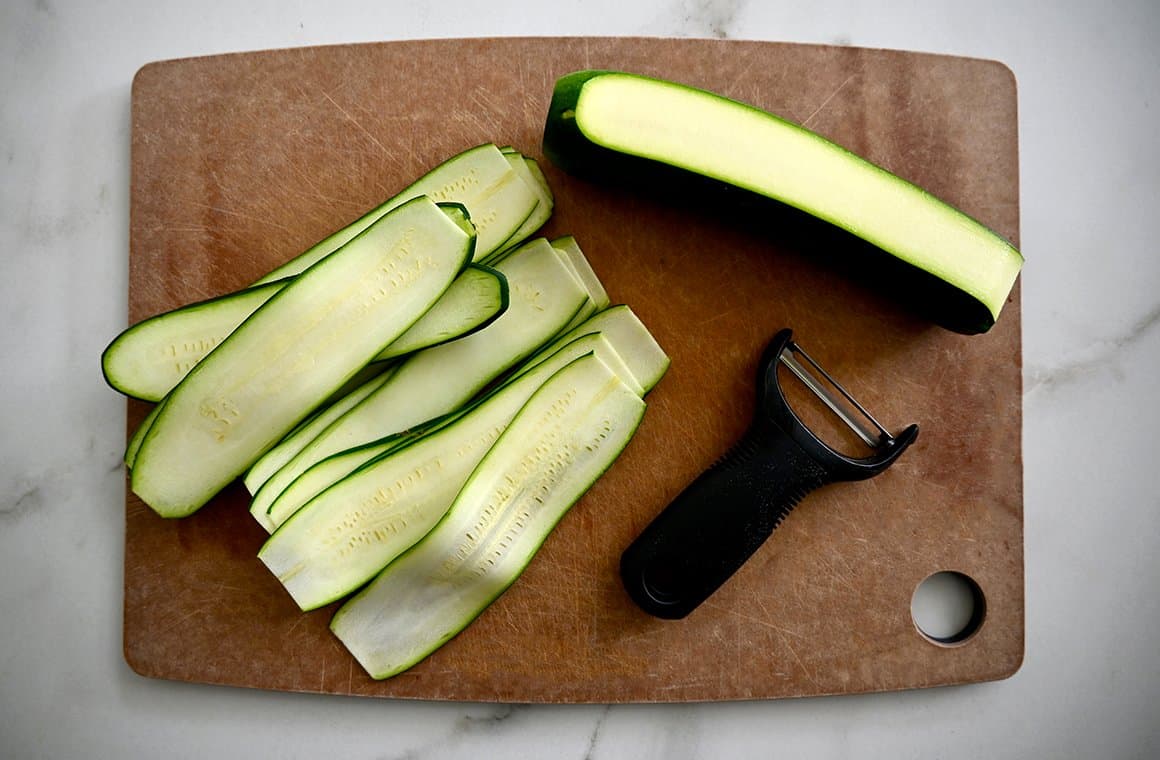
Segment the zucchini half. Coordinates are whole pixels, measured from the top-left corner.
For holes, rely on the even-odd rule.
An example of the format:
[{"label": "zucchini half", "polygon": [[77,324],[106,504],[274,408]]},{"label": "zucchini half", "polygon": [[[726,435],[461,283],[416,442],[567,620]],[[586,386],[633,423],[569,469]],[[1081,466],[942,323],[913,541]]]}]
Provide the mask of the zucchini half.
[{"label": "zucchini half", "polygon": [[677,186],[715,192],[729,188],[785,204],[844,229],[905,265],[901,275],[897,265],[886,265],[886,278],[905,278],[909,296],[943,326],[964,333],[986,332],[998,317],[1023,265],[1023,257],[1011,244],[985,226],[919,188],[810,131],[767,112],[709,92],[666,81],[621,72],[581,71],[562,77],[556,83],[545,126],[543,150],[559,167],[578,176],[647,186],[663,194]]}]

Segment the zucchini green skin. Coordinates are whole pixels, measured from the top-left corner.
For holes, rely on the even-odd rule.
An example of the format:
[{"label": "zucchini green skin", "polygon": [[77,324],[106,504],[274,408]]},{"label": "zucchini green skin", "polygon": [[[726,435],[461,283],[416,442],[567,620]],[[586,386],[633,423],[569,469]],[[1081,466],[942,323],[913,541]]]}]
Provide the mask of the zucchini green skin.
[{"label": "zucchini green skin", "polygon": [[[586,179],[611,182],[672,199],[689,199],[748,228],[760,220],[757,230],[776,229],[810,251],[810,255],[847,276],[868,280],[874,288],[905,302],[943,327],[965,334],[984,333],[993,326],[1015,282],[1023,257],[1005,240],[975,220],[906,181],[803,128],[763,111],[704,91],[661,80],[610,71],[579,71],[563,77],[556,83],[545,126],[543,148],[546,155],[565,171]],[[621,78],[654,88],[696,93],[708,120],[728,110],[732,119],[744,108],[743,119],[761,118],[826,160],[830,166],[843,166],[843,181],[848,175],[900,198],[920,211],[916,218],[874,220],[852,223],[838,193],[821,205],[780,189],[781,177],[770,177],[759,187],[740,182],[727,171],[718,176],[703,167],[714,165],[714,155],[698,155],[698,168],[685,168],[692,163],[674,152],[648,156],[646,150],[615,145],[584,114],[584,93],[605,78]],[[898,230],[911,225],[925,225],[935,218],[954,238],[977,240],[976,251],[983,272],[998,261],[999,276],[981,275],[984,285],[977,285],[968,277],[942,271],[943,266],[924,263],[925,252],[897,245]],[[734,146],[719,144],[706,152],[724,156]]]},{"label": "zucchini green skin", "polygon": [[517,580],[560,520],[600,476],[611,466],[636,431],[646,408],[644,402],[593,356],[583,356],[560,370],[532,396],[473,472],[444,516],[423,539],[385,568],[367,587],[338,610],[329,627],[374,679],[392,677],[416,664],[462,631]]}]

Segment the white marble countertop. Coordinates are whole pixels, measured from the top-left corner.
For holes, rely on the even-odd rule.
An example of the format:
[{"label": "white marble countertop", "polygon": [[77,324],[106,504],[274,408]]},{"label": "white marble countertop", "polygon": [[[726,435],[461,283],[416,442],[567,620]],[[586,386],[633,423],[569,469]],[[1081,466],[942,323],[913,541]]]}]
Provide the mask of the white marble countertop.
[{"label": "white marble countertop", "polygon": [[[1154,444],[1160,420],[1154,381],[1160,371],[1160,257],[1160,147],[1155,137],[1160,79],[1160,11],[1152,0],[1093,5],[1034,2],[796,3],[711,0],[468,3],[333,2],[329,3],[11,0],[0,5],[0,277],[2,425],[0,471],[0,757],[437,757],[688,758],[797,756],[1143,758],[1160,754],[1160,593],[1160,474]],[[148,61],[192,55],[338,42],[497,35],[627,35],[721,37],[885,47],[1000,59],[1014,70],[1019,88],[1025,386],[1026,659],[1010,680],[979,685],[864,696],[681,706],[516,707],[382,701],[274,693],[154,681],[131,673],[121,656],[124,404],[100,379],[97,356],[126,322],[129,90],[134,71]]]}]

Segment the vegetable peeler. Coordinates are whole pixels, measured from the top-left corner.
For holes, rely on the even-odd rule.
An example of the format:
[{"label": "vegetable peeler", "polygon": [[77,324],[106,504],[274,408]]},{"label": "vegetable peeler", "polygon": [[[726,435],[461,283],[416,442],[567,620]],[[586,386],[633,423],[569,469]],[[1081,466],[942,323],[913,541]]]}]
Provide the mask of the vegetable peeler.
[{"label": "vegetable peeler", "polygon": [[[853,397],[792,340],[791,329],[779,331],[765,349],[758,368],[756,413],[747,431],[737,443],[670,503],[622,554],[620,570],[627,592],[644,611],[664,619],[679,619],[688,615],[728,580],[765,541],[799,501],[816,488],[835,482],[868,479],[886,470],[918,436],[918,425],[911,425],[895,437],[873,418]],[[854,458],[835,451],[803,424],[787,403],[776,371],[782,364],[874,451],[866,458]]]}]

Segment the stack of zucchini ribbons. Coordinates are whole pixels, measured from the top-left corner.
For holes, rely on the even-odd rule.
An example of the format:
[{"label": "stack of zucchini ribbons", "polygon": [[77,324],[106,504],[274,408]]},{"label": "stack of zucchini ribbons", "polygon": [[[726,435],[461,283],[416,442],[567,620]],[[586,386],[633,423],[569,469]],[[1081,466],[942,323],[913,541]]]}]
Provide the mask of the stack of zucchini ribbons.
[{"label": "stack of zucchini ribbons", "polygon": [[102,358],[109,385],[128,395],[158,403],[131,439],[126,454],[133,491],[163,517],[191,515],[239,475],[253,496],[251,514],[272,534],[258,555],[304,611],[356,594],[335,615],[331,628],[373,678],[385,678],[407,669],[462,630],[518,577],[556,523],[617,457],[634,433],[644,413],[643,397],[667,371],[668,357],[628,306],[614,306],[574,238],[531,238],[552,213],[553,195],[533,159],[488,143],[451,158],[392,199],[243,290],[147,319],[116,337]]}]

